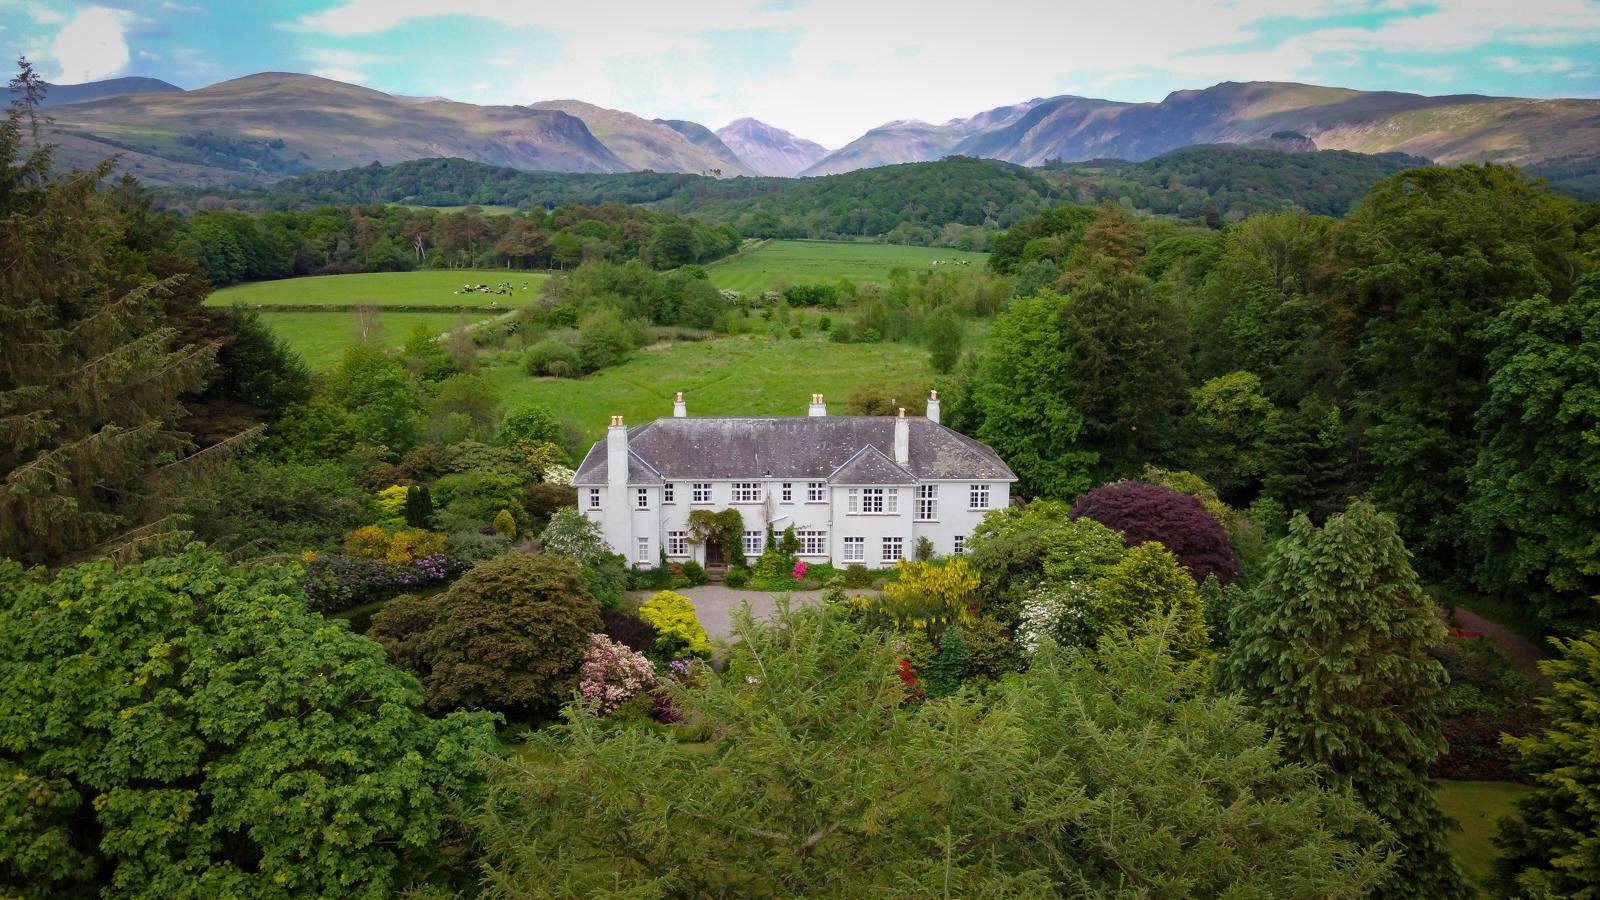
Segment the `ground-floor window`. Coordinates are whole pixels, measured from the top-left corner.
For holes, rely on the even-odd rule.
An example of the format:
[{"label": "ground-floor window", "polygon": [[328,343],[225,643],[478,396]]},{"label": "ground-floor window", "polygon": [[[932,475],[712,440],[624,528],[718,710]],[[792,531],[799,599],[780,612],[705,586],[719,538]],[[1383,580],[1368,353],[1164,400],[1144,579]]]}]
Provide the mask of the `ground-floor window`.
[{"label": "ground-floor window", "polygon": [[669,556],[683,557],[688,555],[687,531],[669,531],[667,537],[667,552]]},{"label": "ground-floor window", "polygon": [[747,530],[743,534],[743,552],[748,557],[760,556],[764,549],[764,533],[759,530],[752,531]]},{"label": "ground-floor window", "polygon": [[843,559],[847,562],[865,562],[865,537],[844,537],[843,542]]},{"label": "ground-floor window", "polygon": [[965,544],[966,536],[962,535],[955,535],[953,541],[953,554],[960,555],[965,553]]},{"label": "ground-floor window", "polygon": [[903,537],[883,537],[882,542],[882,562],[894,562],[903,559]]},{"label": "ground-floor window", "polygon": [[648,537],[641,537],[637,539],[637,555],[636,560],[641,563],[647,563],[651,561],[650,550],[650,541]]},{"label": "ground-floor window", "polygon": [[589,509],[601,509],[601,493],[599,488],[591,488],[588,490],[589,504]]},{"label": "ground-floor window", "polygon": [[796,536],[801,543],[800,555],[813,556],[827,555],[827,532],[817,530],[797,531]]}]

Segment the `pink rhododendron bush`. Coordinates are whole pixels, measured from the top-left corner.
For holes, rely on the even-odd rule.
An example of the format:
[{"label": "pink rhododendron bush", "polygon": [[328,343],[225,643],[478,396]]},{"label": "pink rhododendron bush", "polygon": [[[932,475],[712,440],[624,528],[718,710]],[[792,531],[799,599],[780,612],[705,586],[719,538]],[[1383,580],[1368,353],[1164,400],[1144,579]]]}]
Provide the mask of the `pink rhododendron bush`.
[{"label": "pink rhododendron bush", "polygon": [[590,634],[581,666],[579,689],[584,705],[600,717],[608,715],[637,694],[654,686],[656,677],[653,663],[642,654],[601,634]]}]

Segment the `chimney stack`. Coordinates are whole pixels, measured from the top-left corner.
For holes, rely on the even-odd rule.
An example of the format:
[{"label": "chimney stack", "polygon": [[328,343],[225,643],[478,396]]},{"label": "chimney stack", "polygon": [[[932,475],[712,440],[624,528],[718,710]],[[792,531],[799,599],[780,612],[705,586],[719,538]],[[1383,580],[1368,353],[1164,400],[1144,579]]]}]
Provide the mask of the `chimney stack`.
[{"label": "chimney stack", "polygon": [[894,424],[894,456],[895,462],[904,467],[909,465],[909,426],[905,410],[902,406],[898,411]]},{"label": "chimney stack", "polygon": [[931,390],[928,399],[926,413],[926,418],[934,424],[940,424],[940,401],[936,390]]},{"label": "chimney stack", "polygon": [[811,397],[810,405],[808,409],[808,416],[815,417],[820,417],[828,415],[823,395],[819,393],[813,393]]},{"label": "chimney stack", "polygon": [[687,416],[686,403],[683,391],[677,392],[673,407],[673,417],[678,418],[682,418]]},{"label": "chimney stack", "polygon": [[622,416],[613,414],[606,438],[607,450],[608,486],[616,489],[611,500],[618,503],[622,490],[626,487],[628,472],[628,433]]}]

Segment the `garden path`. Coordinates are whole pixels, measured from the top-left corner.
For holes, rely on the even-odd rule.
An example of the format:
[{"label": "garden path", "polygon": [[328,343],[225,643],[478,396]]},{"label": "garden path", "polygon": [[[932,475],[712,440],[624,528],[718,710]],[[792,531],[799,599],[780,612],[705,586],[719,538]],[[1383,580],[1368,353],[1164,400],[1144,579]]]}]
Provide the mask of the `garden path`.
[{"label": "garden path", "polygon": [[[742,602],[748,600],[753,615],[757,620],[769,617],[776,611],[776,600],[781,593],[729,588],[722,584],[707,584],[677,590],[694,603],[699,620],[712,639],[729,637],[732,631],[731,614]],[[788,591],[791,605],[798,606],[820,603],[823,590]],[[642,601],[648,599],[653,591],[638,591],[629,595]]]}]

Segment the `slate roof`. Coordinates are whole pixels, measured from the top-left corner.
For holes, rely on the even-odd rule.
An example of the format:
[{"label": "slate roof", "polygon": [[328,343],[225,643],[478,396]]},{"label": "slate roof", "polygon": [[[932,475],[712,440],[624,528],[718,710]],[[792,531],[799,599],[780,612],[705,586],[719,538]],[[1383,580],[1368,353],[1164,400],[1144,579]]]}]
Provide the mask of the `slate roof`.
[{"label": "slate roof", "polygon": [[[668,417],[629,429],[630,468],[629,483],[776,478],[844,483],[910,483],[914,480],[1015,480],[1014,474],[992,450],[981,443],[922,417],[907,417],[909,462],[903,469],[893,462],[895,417],[839,416],[793,416],[785,417]],[[607,478],[606,442],[602,439],[591,448],[573,478],[576,485],[605,485]],[[840,479],[839,472],[849,463],[848,482]],[[869,473],[883,476],[869,481],[855,479]],[[877,455],[861,453],[871,447]]]}]

